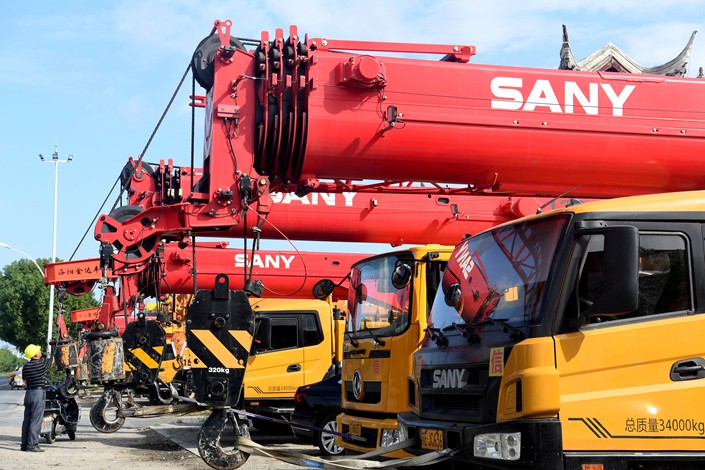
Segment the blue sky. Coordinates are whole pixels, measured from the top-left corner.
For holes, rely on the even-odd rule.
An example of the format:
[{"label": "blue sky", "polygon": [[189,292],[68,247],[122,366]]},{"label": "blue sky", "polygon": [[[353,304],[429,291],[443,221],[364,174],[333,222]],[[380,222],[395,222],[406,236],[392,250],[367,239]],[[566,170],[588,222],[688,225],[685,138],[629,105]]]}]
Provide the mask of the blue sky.
[{"label": "blue sky", "polygon": [[[140,154],[185,69],[198,42],[209,33],[215,19],[233,20],[232,35],[259,39],[261,31],[298,25],[300,33],[339,39],[471,44],[478,47],[472,62],[550,68],[558,67],[563,23],[567,25],[575,56],[581,59],[610,41],[643,65],[658,65],[679,54],[693,30],[700,30],[692,52],[689,76],[695,76],[699,67],[705,65],[705,1],[671,0],[570,0],[499,1],[439,0],[433,2],[413,0],[335,2],[311,0],[293,2],[257,1],[78,1],[50,2],[27,0],[20,2],[4,2],[0,19],[0,86],[4,92],[0,112],[0,157],[4,167],[0,174],[0,240],[35,257],[51,257],[54,183],[54,164],[40,163],[38,153],[50,158],[56,143],[61,160],[73,154],[73,162],[59,166],[59,195],[57,256],[68,260],[87,228],[90,232],[75,258],[97,257],[98,244],[92,237],[92,220],[128,157]],[[179,165],[190,161],[190,110],[187,105],[189,90],[181,92],[145,157],[149,161],[171,158]],[[384,246],[354,248],[299,242],[299,249],[382,251]],[[0,247],[0,269],[22,255]],[[265,248],[288,249],[282,242],[272,242]],[[197,114],[197,130],[202,126],[202,117]]]}]

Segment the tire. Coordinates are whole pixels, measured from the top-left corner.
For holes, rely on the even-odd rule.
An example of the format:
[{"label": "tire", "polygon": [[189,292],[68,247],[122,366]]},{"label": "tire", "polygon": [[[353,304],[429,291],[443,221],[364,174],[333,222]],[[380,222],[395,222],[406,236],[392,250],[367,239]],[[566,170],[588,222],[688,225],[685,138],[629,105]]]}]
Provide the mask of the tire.
[{"label": "tire", "polygon": [[72,440],[72,441],[76,439],[76,436],[75,431],[67,431],[67,434],[70,440]]},{"label": "tire", "polygon": [[[344,449],[335,444],[336,435],[324,433],[316,430],[315,437],[315,443],[319,448],[324,456],[329,456],[340,455]],[[324,430],[338,431],[336,418],[337,414],[331,414],[324,417],[319,423],[318,427]]]},{"label": "tire", "polygon": [[48,444],[53,444],[56,440],[56,421],[54,421],[51,431],[45,434],[44,435],[45,439]]}]

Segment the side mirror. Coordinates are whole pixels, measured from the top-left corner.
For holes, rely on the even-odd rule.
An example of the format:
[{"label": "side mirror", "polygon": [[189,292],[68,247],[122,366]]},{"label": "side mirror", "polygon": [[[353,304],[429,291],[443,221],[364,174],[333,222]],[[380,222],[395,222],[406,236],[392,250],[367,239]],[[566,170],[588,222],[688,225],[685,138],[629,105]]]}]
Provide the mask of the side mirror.
[{"label": "side mirror", "polygon": [[324,279],[317,282],[312,289],[312,293],[315,298],[320,300],[324,299],[330,295],[334,291],[336,284],[332,280]]},{"label": "side mirror", "polygon": [[460,285],[457,283],[452,283],[444,292],[444,300],[447,305],[454,308],[459,312],[459,308],[461,300],[461,294],[462,296]]},{"label": "side mirror", "polygon": [[367,286],[364,284],[359,284],[355,289],[355,297],[357,304],[361,304],[367,300]]},{"label": "side mirror", "polygon": [[409,284],[412,274],[412,269],[407,263],[403,263],[397,265],[393,271],[391,280],[392,284],[395,289],[401,289],[405,287]]}]

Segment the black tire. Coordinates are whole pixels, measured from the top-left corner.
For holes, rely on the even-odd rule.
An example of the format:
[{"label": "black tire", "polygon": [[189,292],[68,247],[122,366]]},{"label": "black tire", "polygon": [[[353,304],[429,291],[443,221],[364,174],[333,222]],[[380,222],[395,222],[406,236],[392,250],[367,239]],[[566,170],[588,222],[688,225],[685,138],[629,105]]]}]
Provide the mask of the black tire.
[{"label": "black tire", "polygon": [[56,440],[56,421],[54,421],[52,427],[51,431],[45,434],[44,435],[45,439],[48,444],[53,444]]},{"label": "black tire", "polygon": [[72,440],[72,441],[76,439],[76,436],[75,431],[67,431],[67,434],[70,440]]},{"label": "black tire", "polygon": [[118,431],[123,425],[125,421],[125,417],[120,415],[115,402],[115,397],[111,398],[111,403],[106,404],[105,396],[102,396],[91,408],[89,415],[91,423],[96,430],[103,433],[112,433]]},{"label": "black tire", "polygon": [[[340,455],[344,449],[335,444],[336,435],[316,431],[314,436],[315,442],[323,455],[328,456]],[[336,418],[337,414],[331,414],[324,417],[319,423],[318,427],[325,430],[338,431]]]}]

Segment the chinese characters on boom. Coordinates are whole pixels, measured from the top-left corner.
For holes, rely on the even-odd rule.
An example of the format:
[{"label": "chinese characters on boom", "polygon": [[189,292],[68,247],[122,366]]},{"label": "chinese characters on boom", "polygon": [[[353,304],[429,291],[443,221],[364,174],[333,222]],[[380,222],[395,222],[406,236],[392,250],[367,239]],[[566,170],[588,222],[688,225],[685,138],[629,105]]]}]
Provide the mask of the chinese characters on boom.
[{"label": "chinese characters on boom", "polygon": [[69,276],[85,274],[100,273],[100,267],[96,265],[97,266],[86,268],[80,268],[82,267],[74,268],[60,268],[58,271],[58,276],[62,276],[71,275]]}]

